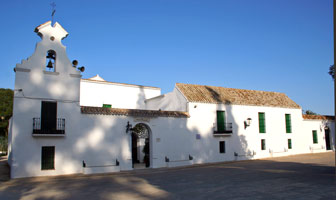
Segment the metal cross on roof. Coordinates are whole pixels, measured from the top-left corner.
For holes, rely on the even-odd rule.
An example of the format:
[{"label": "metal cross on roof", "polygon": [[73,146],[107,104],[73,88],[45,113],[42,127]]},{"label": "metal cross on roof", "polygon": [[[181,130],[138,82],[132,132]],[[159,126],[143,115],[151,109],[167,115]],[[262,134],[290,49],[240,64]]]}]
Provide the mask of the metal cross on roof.
[{"label": "metal cross on roof", "polygon": [[52,8],[52,15],[51,13],[52,19],[52,26],[54,23],[54,15],[56,11],[55,6],[56,8],[56,6],[55,2],[53,2],[50,4]]}]

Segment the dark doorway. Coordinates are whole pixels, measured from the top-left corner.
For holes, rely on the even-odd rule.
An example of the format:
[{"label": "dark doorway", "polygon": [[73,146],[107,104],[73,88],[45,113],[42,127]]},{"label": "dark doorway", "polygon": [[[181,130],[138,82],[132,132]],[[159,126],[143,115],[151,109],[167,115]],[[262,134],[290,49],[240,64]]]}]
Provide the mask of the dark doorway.
[{"label": "dark doorway", "polygon": [[330,133],[329,135],[330,132],[328,126],[325,130],[325,136],[326,146],[326,150],[331,150],[330,139],[330,135],[329,137]]},{"label": "dark doorway", "polygon": [[41,130],[44,131],[52,131],[56,130],[57,107],[57,103],[56,102],[42,101],[41,110]]},{"label": "dark doorway", "polygon": [[150,135],[150,130],[146,124],[140,123],[139,122],[132,130],[132,162],[133,168],[140,168],[149,167],[150,165],[150,138],[149,133]]}]

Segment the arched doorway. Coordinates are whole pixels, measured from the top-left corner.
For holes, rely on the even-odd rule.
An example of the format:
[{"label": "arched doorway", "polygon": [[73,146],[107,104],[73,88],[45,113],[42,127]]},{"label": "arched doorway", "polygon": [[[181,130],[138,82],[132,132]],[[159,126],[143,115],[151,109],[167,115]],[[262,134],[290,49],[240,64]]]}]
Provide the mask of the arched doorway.
[{"label": "arched doorway", "polygon": [[146,124],[140,123],[136,125],[135,125],[132,130],[132,162],[133,168],[140,168],[149,167],[150,165],[150,129]]}]

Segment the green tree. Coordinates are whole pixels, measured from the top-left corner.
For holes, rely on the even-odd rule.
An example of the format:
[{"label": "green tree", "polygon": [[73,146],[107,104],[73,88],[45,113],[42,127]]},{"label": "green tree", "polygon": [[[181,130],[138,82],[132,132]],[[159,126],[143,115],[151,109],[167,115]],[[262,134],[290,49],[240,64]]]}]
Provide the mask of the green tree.
[{"label": "green tree", "polygon": [[331,75],[331,76],[334,81],[334,65],[332,65],[329,67],[329,71],[328,74]]},{"label": "green tree", "polygon": [[13,97],[14,93],[13,90],[0,88],[0,136],[5,136],[7,135],[8,123],[9,120],[12,115],[13,101]]},{"label": "green tree", "polygon": [[318,115],[318,114],[310,110],[303,110],[303,114],[310,115]]}]

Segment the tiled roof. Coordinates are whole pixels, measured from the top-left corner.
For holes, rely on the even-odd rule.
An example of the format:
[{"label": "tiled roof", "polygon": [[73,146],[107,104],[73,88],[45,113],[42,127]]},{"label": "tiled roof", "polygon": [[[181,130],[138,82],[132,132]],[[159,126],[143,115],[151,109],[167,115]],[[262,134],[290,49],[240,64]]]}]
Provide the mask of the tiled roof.
[{"label": "tiled roof", "polygon": [[322,115],[311,115],[303,114],[302,117],[303,115],[303,119],[314,120],[335,120],[335,117],[334,116]]},{"label": "tiled roof", "polygon": [[220,87],[199,85],[176,83],[177,88],[182,92],[189,102],[212,103],[219,103],[239,105],[267,106],[274,107],[291,108],[295,108],[299,109],[301,107],[283,93],[273,92],[269,92],[252,90],[236,89]]},{"label": "tiled roof", "polygon": [[81,113],[84,114],[89,114],[110,115],[122,115],[126,116],[143,117],[167,117],[182,118],[186,118],[190,116],[187,112],[175,111],[171,111],[151,110],[129,109],[112,108],[94,107],[84,106],[81,106]]}]

